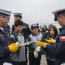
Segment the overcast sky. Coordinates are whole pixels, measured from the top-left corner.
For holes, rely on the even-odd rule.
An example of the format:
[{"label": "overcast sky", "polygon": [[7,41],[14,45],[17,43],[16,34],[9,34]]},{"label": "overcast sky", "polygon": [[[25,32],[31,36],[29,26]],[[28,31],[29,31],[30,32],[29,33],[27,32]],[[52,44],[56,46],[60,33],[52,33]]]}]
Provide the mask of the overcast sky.
[{"label": "overcast sky", "polygon": [[[46,24],[55,23],[54,21],[54,17],[52,13],[52,12],[56,10],[65,8],[65,0],[0,0],[0,8],[2,9],[9,10],[13,12],[22,12],[23,17],[23,21],[29,24],[36,23],[42,24]],[[13,21],[14,17],[13,19],[13,13],[11,16],[10,22],[12,26],[14,19]]]}]

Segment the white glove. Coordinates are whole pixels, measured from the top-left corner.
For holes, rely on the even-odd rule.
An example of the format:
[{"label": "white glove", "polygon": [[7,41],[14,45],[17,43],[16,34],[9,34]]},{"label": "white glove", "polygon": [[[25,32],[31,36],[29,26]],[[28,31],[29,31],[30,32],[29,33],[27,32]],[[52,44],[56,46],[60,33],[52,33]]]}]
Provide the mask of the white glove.
[{"label": "white glove", "polygon": [[63,65],[65,65],[65,63],[60,64]]},{"label": "white glove", "polygon": [[38,58],[38,54],[35,50],[34,53],[35,58]]},{"label": "white glove", "polygon": [[40,46],[37,46],[35,50],[36,52],[40,52],[41,48]]},{"label": "white glove", "polygon": [[16,45],[19,45],[19,42],[16,42]]}]

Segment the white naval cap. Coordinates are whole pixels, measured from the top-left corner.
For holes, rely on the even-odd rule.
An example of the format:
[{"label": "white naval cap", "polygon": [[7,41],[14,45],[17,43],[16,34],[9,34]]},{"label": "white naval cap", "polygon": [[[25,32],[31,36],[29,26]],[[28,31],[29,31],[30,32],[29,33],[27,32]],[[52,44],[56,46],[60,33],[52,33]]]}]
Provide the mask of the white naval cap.
[{"label": "white naval cap", "polygon": [[57,10],[55,11],[51,13],[53,13],[55,18],[54,21],[57,21],[57,16],[61,15],[59,14],[64,14],[65,13],[65,9],[59,9],[61,10]]},{"label": "white naval cap", "polygon": [[21,16],[23,14],[21,13],[14,13],[13,12],[14,16]]},{"label": "white naval cap", "polygon": [[0,9],[0,17],[1,15],[10,16],[11,15],[11,11],[7,11],[7,10]]}]

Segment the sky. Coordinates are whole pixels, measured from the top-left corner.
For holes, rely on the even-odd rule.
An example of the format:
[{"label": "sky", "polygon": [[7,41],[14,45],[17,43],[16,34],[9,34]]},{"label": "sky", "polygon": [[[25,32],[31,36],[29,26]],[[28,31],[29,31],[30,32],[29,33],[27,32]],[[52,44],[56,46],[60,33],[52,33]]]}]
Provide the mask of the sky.
[{"label": "sky", "polygon": [[30,25],[30,24],[39,23],[41,25],[48,25],[52,23],[53,24],[57,26],[58,26],[57,22],[54,21],[54,14],[53,16],[52,12],[57,10],[60,9],[64,9],[65,7],[65,0],[0,0],[0,9],[3,9],[12,11],[11,18],[10,19],[10,23],[8,24],[12,25],[14,23],[14,19],[13,12],[21,12],[23,17],[23,19],[22,20],[26,23]]}]

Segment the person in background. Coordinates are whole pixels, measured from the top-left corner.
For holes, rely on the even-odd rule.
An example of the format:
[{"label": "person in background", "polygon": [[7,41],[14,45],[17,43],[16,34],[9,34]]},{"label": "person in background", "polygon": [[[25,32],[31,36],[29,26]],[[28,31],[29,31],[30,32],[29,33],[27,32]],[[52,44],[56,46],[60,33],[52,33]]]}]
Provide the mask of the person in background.
[{"label": "person in background", "polygon": [[29,65],[40,65],[41,56],[41,52],[40,54],[41,50],[41,47],[36,44],[35,42],[37,41],[41,41],[42,37],[42,34],[40,32],[39,25],[37,24],[32,24],[31,27],[32,34],[29,35],[28,41],[32,41],[32,42],[29,46],[28,44],[29,52]]},{"label": "person in background", "polygon": [[7,10],[0,9],[0,65],[3,65],[5,63],[10,63],[11,62],[10,57],[10,53],[14,53],[15,52],[19,49],[19,45],[16,45],[14,42],[13,44],[10,38],[7,34],[7,32],[6,34],[3,28],[7,23],[7,22],[10,18],[11,11],[7,11]]},{"label": "person in background", "polygon": [[[12,38],[13,42],[19,42],[19,44],[25,44],[25,42],[24,37],[22,33],[23,27],[23,22],[22,21],[18,19],[17,21],[16,19],[14,26],[15,24],[15,29],[11,36],[10,37]],[[26,58],[25,50],[25,46],[20,46],[19,50],[15,53],[11,54],[12,64],[15,65],[27,65]]]},{"label": "person in background", "polygon": [[[56,38],[55,40],[51,39],[47,40],[49,43],[44,42],[43,40],[43,42],[39,41],[36,43],[41,46],[42,46],[42,47],[47,49],[50,53],[52,53],[53,56],[55,56],[55,61],[56,59],[55,64],[56,65],[65,65],[65,9],[60,9],[62,10],[58,10],[54,12],[53,13],[55,17],[54,21],[55,20],[56,22],[57,20],[60,25],[61,27],[62,25],[62,28],[59,34]],[[55,44],[48,44],[50,43],[53,42]]]},{"label": "person in background", "polygon": [[45,25],[44,24],[41,28],[41,32],[44,36],[45,32],[47,32],[47,26]]},{"label": "person in background", "polygon": [[[19,19],[20,20],[22,20],[22,13],[13,13],[14,17],[14,23],[15,25],[15,21]],[[15,29],[15,26],[13,24],[12,27],[12,33]]]},{"label": "person in background", "polygon": [[55,26],[51,24],[49,24],[47,30],[43,35],[44,39],[45,38],[49,35],[48,29],[52,26]]},{"label": "person in background", "polygon": [[52,25],[54,26],[50,26],[48,30],[48,35],[42,37],[44,38],[41,39],[45,39],[43,40],[51,38],[55,39],[58,34],[58,28],[57,30],[56,26]]},{"label": "person in background", "polygon": [[[49,26],[48,32],[49,34],[44,38],[43,36],[42,41],[43,41],[47,39],[52,39],[50,38],[55,39],[58,35],[58,31],[56,27],[55,26],[51,26],[50,28]],[[50,65],[55,65],[55,56],[54,56],[46,49],[45,48],[45,52],[47,60],[47,64]],[[47,43],[48,43],[48,42],[47,41]],[[43,48],[43,50],[44,50],[44,49]]]}]

